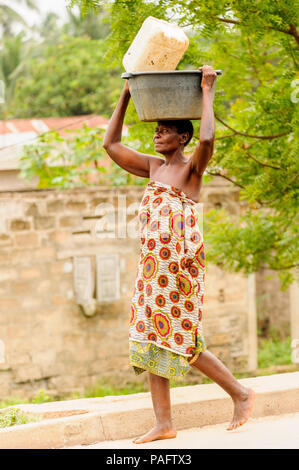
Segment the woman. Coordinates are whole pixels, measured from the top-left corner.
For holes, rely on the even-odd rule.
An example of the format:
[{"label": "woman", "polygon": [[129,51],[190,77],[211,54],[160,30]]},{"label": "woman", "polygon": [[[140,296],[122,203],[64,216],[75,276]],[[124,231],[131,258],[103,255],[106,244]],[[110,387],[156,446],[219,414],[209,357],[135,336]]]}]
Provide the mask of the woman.
[{"label": "woman", "polygon": [[212,66],[204,65],[202,69],[202,114],[199,141],[190,159],[184,157],[184,148],[193,136],[193,128],[190,121],[159,121],[153,138],[156,152],[162,154],[164,158],[141,153],[122,145],[121,138],[124,117],[130,98],[130,93],[127,81],[110,122],[104,140],[104,147],[109,155],[119,166],[132,174],[150,179],[139,208],[139,217],[141,224],[141,251],[131,308],[130,335],[130,362],[137,374],[148,371],[151,394],[157,426],[133,442],[142,443],[160,439],[174,438],[177,433],[172,424],[169,385],[169,379],[183,377],[192,365],[223,388],[231,397],[234,403],[234,414],[228,430],[235,429],[247,421],[254,402],[254,392],[240,384],[223,364],[211,352],[207,351],[201,327],[205,264],[203,242],[194,205],[198,202],[203,173],[213,153],[215,130],[212,87],[217,75]]}]

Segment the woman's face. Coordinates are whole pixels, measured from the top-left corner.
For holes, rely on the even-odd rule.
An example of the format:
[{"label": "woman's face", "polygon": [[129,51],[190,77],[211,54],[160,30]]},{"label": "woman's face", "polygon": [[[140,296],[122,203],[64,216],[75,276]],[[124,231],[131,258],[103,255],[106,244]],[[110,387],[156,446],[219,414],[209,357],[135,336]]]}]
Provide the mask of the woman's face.
[{"label": "woman's face", "polygon": [[178,134],[176,127],[168,124],[163,124],[163,122],[158,122],[155,131],[153,138],[154,143],[155,147],[155,151],[162,154],[170,152],[178,149],[182,145],[183,145],[186,140],[186,134]]}]

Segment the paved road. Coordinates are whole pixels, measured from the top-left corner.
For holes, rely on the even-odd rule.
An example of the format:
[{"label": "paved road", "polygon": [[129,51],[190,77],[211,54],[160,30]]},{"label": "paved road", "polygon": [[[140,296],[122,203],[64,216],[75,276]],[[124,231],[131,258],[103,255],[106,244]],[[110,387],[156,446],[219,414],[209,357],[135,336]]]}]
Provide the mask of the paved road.
[{"label": "paved road", "polygon": [[132,439],[109,441],[102,442],[92,445],[71,447],[78,449],[136,449],[137,447],[141,449],[249,449],[299,449],[299,413],[292,413],[283,415],[273,416],[254,419],[251,417],[245,425],[234,431],[226,431],[226,424],[221,424],[179,431],[176,438],[172,439],[137,445],[132,443]]}]

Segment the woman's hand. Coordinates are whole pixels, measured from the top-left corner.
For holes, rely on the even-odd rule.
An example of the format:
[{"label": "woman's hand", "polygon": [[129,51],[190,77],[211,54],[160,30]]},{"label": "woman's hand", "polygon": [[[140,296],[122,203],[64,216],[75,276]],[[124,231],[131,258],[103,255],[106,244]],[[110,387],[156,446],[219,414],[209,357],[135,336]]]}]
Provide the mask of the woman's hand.
[{"label": "woman's hand", "polygon": [[203,65],[203,66],[198,68],[198,70],[202,70],[202,78],[201,85],[202,89],[204,89],[211,90],[217,75],[215,71],[212,66],[207,65]]}]

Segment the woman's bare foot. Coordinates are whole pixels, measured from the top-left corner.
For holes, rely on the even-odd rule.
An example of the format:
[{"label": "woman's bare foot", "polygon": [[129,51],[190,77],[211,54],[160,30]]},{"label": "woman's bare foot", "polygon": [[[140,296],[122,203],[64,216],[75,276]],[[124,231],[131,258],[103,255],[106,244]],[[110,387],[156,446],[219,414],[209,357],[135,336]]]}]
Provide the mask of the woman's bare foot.
[{"label": "woman's bare foot", "polygon": [[245,389],[243,396],[239,398],[234,400],[234,415],[232,420],[230,424],[227,428],[227,430],[233,430],[242,425],[246,423],[249,417],[253,407],[255,395],[254,391],[251,389]]},{"label": "woman's bare foot", "polygon": [[133,440],[133,443],[139,444],[161,439],[168,439],[175,438],[177,434],[176,430],[173,428],[165,428],[158,426],[156,426],[147,433],[140,437]]}]

